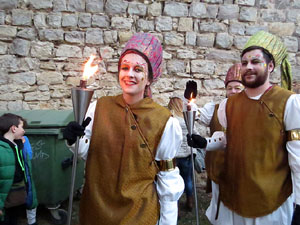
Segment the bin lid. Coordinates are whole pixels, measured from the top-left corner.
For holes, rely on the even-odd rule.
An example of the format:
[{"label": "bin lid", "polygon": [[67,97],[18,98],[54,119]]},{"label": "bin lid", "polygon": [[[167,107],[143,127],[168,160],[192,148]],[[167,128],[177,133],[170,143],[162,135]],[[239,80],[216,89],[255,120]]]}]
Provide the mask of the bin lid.
[{"label": "bin lid", "polygon": [[0,111],[0,115],[2,115],[5,113],[13,113],[18,115],[26,119],[28,124],[28,128],[54,128],[65,127],[69,122],[74,120],[74,115],[73,110],[22,110],[18,111]]}]

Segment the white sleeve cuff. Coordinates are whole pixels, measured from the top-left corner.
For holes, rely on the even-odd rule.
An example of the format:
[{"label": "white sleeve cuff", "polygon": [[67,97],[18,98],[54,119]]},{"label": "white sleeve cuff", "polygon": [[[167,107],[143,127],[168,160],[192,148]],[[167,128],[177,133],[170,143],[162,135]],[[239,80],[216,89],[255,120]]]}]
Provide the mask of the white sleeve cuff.
[{"label": "white sleeve cuff", "polygon": [[178,212],[177,201],[161,201],[160,199],[160,214],[159,225],[176,225],[177,223]]}]

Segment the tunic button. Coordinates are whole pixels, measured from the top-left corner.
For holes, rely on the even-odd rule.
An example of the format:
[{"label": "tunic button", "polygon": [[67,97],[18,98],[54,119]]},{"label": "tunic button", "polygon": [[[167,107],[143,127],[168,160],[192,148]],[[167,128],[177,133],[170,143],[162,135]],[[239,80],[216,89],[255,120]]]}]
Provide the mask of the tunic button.
[{"label": "tunic button", "polygon": [[145,145],[144,143],[139,146],[142,148],[146,148],[146,143]]},{"label": "tunic button", "polygon": [[132,130],[136,130],[136,126],[134,125],[132,125],[131,128]]}]

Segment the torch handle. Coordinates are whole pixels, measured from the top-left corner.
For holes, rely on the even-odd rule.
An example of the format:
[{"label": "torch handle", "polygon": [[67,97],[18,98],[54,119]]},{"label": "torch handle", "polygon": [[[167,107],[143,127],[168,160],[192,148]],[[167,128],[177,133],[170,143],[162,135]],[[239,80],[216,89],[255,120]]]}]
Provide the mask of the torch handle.
[{"label": "torch handle", "polygon": [[72,210],[73,200],[74,190],[76,174],[77,161],[78,157],[79,139],[81,137],[77,137],[76,143],[75,144],[75,148],[73,158],[72,168],[71,181],[70,193],[69,197],[68,214],[67,221],[67,225],[71,225],[72,214]]}]

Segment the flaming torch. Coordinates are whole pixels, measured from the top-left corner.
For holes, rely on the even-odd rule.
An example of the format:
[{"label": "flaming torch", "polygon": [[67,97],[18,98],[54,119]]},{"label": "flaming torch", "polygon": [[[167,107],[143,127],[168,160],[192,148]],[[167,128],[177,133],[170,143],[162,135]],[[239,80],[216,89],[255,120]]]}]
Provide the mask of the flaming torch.
[{"label": "flaming torch", "polygon": [[[83,77],[80,81],[80,85],[71,89],[71,94],[73,106],[74,116],[77,123],[82,124],[83,121],[91,100],[92,96],[94,92],[92,89],[87,89],[86,84],[87,86],[87,81],[98,69],[98,65],[92,66],[92,63],[96,56],[92,55],[87,62],[84,67]],[[71,219],[73,200],[74,189],[76,173],[77,160],[78,156],[79,138],[77,138],[75,145],[75,149],[73,157],[72,172],[71,179],[71,183],[69,199],[68,213],[68,217],[67,224],[70,225],[71,223]]]},{"label": "flaming torch", "polygon": [[[185,122],[187,127],[188,133],[191,136],[193,132],[195,118],[196,112],[196,108],[194,103],[192,102],[194,101],[193,97],[193,93],[191,93],[191,96],[189,100],[187,105],[185,105],[183,112]],[[199,225],[198,203],[197,200],[196,181],[194,165],[193,150],[193,149],[191,146],[190,149],[191,154],[190,154],[192,165],[193,184],[194,194],[195,206],[196,220],[196,224]]]}]

